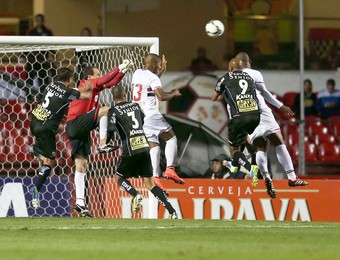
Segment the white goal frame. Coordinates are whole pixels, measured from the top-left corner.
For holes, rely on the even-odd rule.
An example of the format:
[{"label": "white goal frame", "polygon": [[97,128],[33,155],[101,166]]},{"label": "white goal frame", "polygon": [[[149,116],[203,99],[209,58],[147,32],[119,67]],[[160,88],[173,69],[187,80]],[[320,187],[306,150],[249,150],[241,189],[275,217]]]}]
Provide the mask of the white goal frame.
[{"label": "white goal frame", "polygon": [[[119,46],[143,46],[148,47],[151,53],[159,54],[159,37],[94,37],[72,36],[0,36],[0,55],[9,52],[17,53],[22,52],[29,52],[38,50],[41,51],[58,50],[58,44],[63,48],[74,48],[78,51],[83,51],[92,50],[94,45],[97,48],[101,48]],[[158,202],[152,194],[151,192],[148,192],[149,198],[146,206],[147,208],[147,218],[158,218]]]}]

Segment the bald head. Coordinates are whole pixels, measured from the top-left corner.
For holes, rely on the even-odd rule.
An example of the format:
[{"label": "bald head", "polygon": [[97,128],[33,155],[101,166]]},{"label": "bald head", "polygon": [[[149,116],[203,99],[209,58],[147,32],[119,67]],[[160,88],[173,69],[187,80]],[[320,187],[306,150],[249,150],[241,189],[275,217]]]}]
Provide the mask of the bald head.
[{"label": "bald head", "polygon": [[113,87],[111,91],[113,99],[115,102],[119,102],[124,101],[126,97],[126,93],[125,88],[121,85],[115,85],[117,86]]},{"label": "bald head", "polygon": [[228,67],[228,71],[231,72],[233,72],[236,68],[237,70],[237,67],[236,58],[232,58],[229,62]]},{"label": "bald head", "polygon": [[144,68],[149,70],[155,74],[158,74],[158,72],[161,68],[161,65],[162,61],[158,54],[149,53],[151,54],[146,55],[144,63]]},{"label": "bald head", "polygon": [[243,52],[238,53],[236,56],[235,56],[237,68],[241,69],[246,68],[251,68],[250,59],[247,53]]}]

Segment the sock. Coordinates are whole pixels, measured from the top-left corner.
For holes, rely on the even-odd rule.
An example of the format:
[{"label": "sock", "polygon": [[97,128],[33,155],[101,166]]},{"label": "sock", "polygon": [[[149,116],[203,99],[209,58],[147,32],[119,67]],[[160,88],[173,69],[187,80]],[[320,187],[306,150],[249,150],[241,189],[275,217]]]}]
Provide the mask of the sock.
[{"label": "sock", "polygon": [[86,173],[81,173],[76,171],[75,173],[74,180],[76,192],[76,204],[78,204],[81,206],[85,206],[85,179]]},{"label": "sock", "polygon": [[[268,163],[267,156],[266,152],[260,151],[259,150],[256,154],[256,163],[258,166],[260,170],[263,175],[268,174],[269,174],[268,167]],[[262,176],[265,177],[267,176]]]},{"label": "sock", "polygon": [[155,146],[150,149],[150,154],[151,160],[153,171],[153,176],[159,177],[160,175],[160,146]]},{"label": "sock", "polygon": [[275,147],[277,158],[279,162],[282,166],[287,175],[290,180],[296,180],[296,176],[293,165],[292,160],[286,147],[286,145],[282,144]]},{"label": "sock", "polygon": [[177,155],[177,138],[178,137],[174,136],[172,138],[167,141],[166,140],[165,150],[165,154],[167,167],[169,166],[173,166],[175,162]]},{"label": "sock", "polygon": [[239,165],[243,166],[244,167],[250,172],[251,170],[251,165],[242,152],[238,151],[236,151],[233,156],[232,160],[232,164],[235,168],[236,167]]},{"label": "sock", "polygon": [[249,153],[250,155],[251,153],[251,164],[254,165],[256,164],[256,151],[253,145],[252,145],[248,143],[246,143],[245,147],[246,147]]},{"label": "sock", "polygon": [[175,210],[170,203],[164,193],[162,189],[157,186],[154,186],[151,190],[151,191],[155,197],[155,198],[159,200],[162,205],[168,210],[169,214],[173,214],[175,211]]},{"label": "sock", "polygon": [[42,186],[45,182],[47,178],[50,174],[52,169],[51,166],[47,165],[43,165],[40,169],[38,175],[38,179],[35,185],[38,191],[39,192]]},{"label": "sock", "polygon": [[[108,118],[107,116],[103,116],[100,118],[99,125],[99,133],[100,141],[105,140],[105,144],[106,143],[107,133],[108,122]],[[102,143],[101,144],[102,146]]]},{"label": "sock", "polygon": [[117,182],[120,187],[124,188],[124,190],[128,192],[128,193],[134,197],[138,194],[137,190],[133,187],[129,181],[130,180],[128,180],[124,178],[119,178]]}]

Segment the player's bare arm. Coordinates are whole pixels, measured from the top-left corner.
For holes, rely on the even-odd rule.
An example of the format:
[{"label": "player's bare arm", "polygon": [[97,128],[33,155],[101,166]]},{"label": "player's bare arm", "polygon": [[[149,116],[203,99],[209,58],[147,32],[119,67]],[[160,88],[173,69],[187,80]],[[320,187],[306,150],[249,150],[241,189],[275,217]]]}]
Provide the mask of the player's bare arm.
[{"label": "player's bare arm", "polygon": [[212,101],[216,101],[219,97],[219,94],[216,92],[214,92],[212,97]]},{"label": "player's bare arm", "polygon": [[288,106],[282,105],[280,108],[281,111],[287,116],[294,116],[295,114]]},{"label": "player's bare arm", "polygon": [[175,97],[180,96],[181,96],[181,94],[178,89],[174,89],[169,92],[164,92],[162,88],[158,88],[154,90],[154,94],[155,93],[158,100],[161,101],[167,101]]}]

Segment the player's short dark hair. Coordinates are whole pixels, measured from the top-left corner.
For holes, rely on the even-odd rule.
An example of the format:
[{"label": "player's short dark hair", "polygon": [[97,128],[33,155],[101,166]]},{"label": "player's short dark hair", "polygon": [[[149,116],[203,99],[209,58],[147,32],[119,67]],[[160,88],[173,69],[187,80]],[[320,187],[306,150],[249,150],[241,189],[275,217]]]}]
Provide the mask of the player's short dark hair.
[{"label": "player's short dark hair", "polygon": [[124,96],[126,92],[125,93],[125,88],[121,85],[119,84],[112,88],[111,92],[114,100],[123,99],[124,99]]},{"label": "player's short dark hair", "polygon": [[94,74],[94,68],[96,67],[92,66],[87,66],[87,68],[86,66],[82,72],[81,80],[82,79],[88,79],[89,76],[93,76]]},{"label": "player's short dark hair", "polygon": [[65,82],[70,80],[73,76],[73,72],[68,68],[63,67],[63,68],[58,69],[57,74],[57,80],[60,81]]}]

